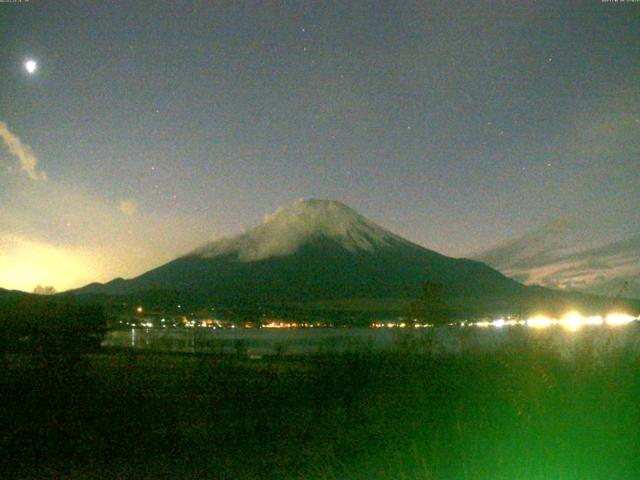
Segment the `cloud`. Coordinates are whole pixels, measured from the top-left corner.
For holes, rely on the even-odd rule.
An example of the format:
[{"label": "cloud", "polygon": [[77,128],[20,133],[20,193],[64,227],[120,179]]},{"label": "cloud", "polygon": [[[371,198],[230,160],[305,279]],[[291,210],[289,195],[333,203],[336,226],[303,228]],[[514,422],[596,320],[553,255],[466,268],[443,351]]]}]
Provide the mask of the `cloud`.
[{"label": "cloud", "polygon": [[527,270],[541,267],[558,260],[563,256],[567,248],[567,241],[565,237],[572,226],[570,220],[564,219],[550,222],[535,230],[528,232],[522,236],[507,241],[480,253],[472,254],[471,257],[484,262],[498,269],[511,271],[520,270]]},{"label": "cloud", "polygon": [[12,133],[4,122],[0,122],[0,135],[10,154],[17,158],[21,169],[26,172],[31,179],[37,181],[43,181],[47,179],[46,173],[42,170],[38,170],[38,159],[29,145],[22,143],[19,137]]},{"label": "cloud", "polygon": [[134,200],[130,199],[125,199],[120,202],[120,208],[121,212],[130,217],[134,215],[137,212],[138,208],[137,204]]},{"label": "cloud", "polygon": [[224,255],[235,254],[240,261],[257,261],[272,257],[292,254],[308,241],[322,236],[334,239],[344,248],[352,251],[361,250],[372,251],[376,248],[388,246],[393,234],[363,217],[340,202],[321,200],[304,200],[300,199],[292,204],[278,208],[274,214],[265,216],[264,223],[234,237],[227,237],[205,244],[193,251],[194,254],[209,258]]},{"label": "cloud", "polygon": [[[566,221],[556,221],[496,246],[486,251],[472,256],[476,259],[485,262],[505,274],[526,284],[536,284],[553,288],[580,290],[609,295],[616,294],[626,282],[632,285],[640,285],[640,235],[594,247],[578,249],[572,248],[571,233],[578,229],[574,223]],[[640,289],[634,287],[628,290],[627,295],[640,295]]]}]

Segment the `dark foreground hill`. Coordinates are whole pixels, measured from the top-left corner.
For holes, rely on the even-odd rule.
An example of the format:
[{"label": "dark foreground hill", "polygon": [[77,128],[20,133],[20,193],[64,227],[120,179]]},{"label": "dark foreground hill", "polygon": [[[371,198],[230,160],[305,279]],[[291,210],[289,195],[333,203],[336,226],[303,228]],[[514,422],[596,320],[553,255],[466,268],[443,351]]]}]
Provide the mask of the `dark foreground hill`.
[{"label": "dark foreground hill", "polygon": [[15,301],[19,300],[33,297],[33,295],[25,292],[13,290],[8,290],[0,288],[0,302],[6,302]]}]

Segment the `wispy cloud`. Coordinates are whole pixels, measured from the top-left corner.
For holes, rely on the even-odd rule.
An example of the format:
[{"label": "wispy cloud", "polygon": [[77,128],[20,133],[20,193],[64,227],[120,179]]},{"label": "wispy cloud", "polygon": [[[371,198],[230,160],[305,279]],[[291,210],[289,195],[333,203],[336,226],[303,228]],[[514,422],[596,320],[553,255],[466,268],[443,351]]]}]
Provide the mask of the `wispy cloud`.
[{"label": "wispy cloud", "polygon": [[[626,293],[630,296],[640,296],[640,236],[635,236],[622,240],[591,248],[576,249],[571,247],[570,234],[575,227],[568,221],[555,221],[520,237],[509,240],[488,250],[471,256],[494,267],[511,277],[524,283],[564,289],[583,290],[603,294],[616,294],[626,282],[632,286]],[[633,285],[639,286],[635,291]]]},{"label": "wispy cloud", "polygon": [[559,260],[566,254],[567,247],[566,235],[571,226],[571,221],[564,219],[550,222],[535,230],[528,232],[522,236],[507,241],[482,252],[470,255],[473,257],[501,270],[526,270],[541,267]]},{"label": "wispy cloud", "polygon": [[46,173],[38,168],[38,159],[29,145],[23,143],[18,136],[11,132],[5,122],[0,122],[0,137],[3,141],[9,152],[13,156],[17,158],[21,170],[25,171],[32,180],[39,181],[43,181],[47,179]]}]

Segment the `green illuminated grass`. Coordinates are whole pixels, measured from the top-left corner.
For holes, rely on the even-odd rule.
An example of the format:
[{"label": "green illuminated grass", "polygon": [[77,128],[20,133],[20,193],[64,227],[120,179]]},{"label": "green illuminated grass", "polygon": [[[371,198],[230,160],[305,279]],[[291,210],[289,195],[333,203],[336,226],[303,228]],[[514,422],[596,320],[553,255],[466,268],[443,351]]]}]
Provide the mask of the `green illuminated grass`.
[{"label": "green illuminated grass", "polygon": [[406,351],[389,354],[366,353],[293,359],[252,361],[208,356],[102,354],[93,356],[74,366],[51,364],[44,370],[25,356],[5,357],[7,366],[2,381],[0,459],[5,478],[139,478],[312,479],[636,479],[640,470],[640,359],[625,350],[596,355],[586,345],[576,360],[570,364],[538,345],[528,344],[498,355],[465,354],[460,357],[433,359]]}]

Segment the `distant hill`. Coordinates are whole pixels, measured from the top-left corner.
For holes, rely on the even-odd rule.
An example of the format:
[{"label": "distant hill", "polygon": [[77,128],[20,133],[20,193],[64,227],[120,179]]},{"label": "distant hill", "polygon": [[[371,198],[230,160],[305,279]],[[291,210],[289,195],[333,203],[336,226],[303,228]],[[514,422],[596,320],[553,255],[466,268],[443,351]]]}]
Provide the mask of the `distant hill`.
[{"label": "distant hill", "polygon": [[[305,200],[279,210],[260,225],[241,235],[210,242],[183,256],[132,279],[116,279],[105,284],[95,283],[69,293],[90,297],[106,299],[125,298],[166,303],[166,299],[200,304],[271,305],[324,310],[359,310],[375,312],[402,312],[420,295],[425,281],[441,284],[454,305],[462,312],[524,308],[537,302],[564,302],[568,298],[550,291],[529,288],[478,261],[445,256],[404,239],[370,221],[338,201]],[[595,301],[585,296],[579,301]]]},{"label": "distant hill", "polygon": [[0,301],[15,300],[30,297],[34,295],[25,292],[13,290],[9,290],[0,288]]}]

